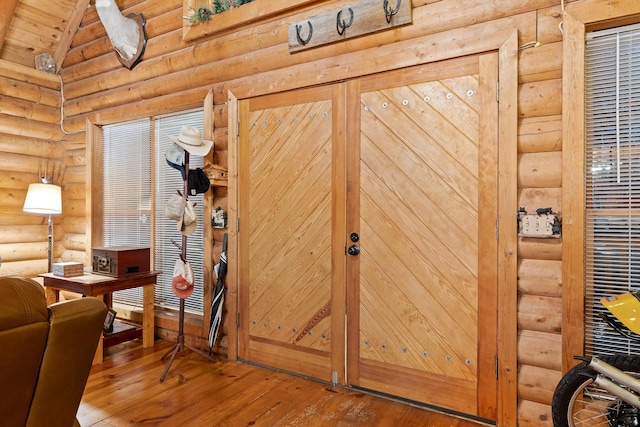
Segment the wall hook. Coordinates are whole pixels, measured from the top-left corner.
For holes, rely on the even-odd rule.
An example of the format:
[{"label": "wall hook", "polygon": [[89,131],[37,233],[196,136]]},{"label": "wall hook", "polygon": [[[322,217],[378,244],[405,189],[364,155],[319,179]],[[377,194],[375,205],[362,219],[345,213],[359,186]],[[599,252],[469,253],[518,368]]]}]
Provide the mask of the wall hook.
[{"label": "wall hook", "polygon": [[338,35],[342,36],[347,28],[349,28],[353,23],[354,17],[354,13],[352,9],[348,8],[350,15],[350,20],[348,24],[343,20],[341,19],[342,11],[342,10],[339,11],[337,15],[336,22],[336,28]]},{"label": "wall hook", "polygon": [[398,0],[396,8],[392,11],[388,6],[389,1],[388,0],[384,0],[383,2],[383,6],[385,13],[387,23],[390,24],[391,22],[392,17],[398,13],[401,6],[401,1],[403,0]]},{"label": "wall hook", "polygon": [[302,39],[301,34],[302,25],[296,25],[296,35],[298,43],[303,46],[307,44],[311,39],[313,34],[313,29],[312,24],[309,20],[308,22],[309,32],[307,39]]}]

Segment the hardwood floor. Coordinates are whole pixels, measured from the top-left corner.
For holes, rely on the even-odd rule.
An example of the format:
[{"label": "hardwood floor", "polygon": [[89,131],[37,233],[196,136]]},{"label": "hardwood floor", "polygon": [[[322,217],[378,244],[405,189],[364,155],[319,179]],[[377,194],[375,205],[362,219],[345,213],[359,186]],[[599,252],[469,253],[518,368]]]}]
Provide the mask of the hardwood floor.
[{"label": "hardwood floor", "polygon": [[199,355],[188,351],[178,355],[172,364],[164,382],[158,381],[168,361],[160,358],[174,343],[159,340],[153,348],[143,349],[139,341],[115,346],[107,350],[104,364],[93,366],[78,413],[78,419],[83,427],[143,426],[227,426],[231,427],[254,426],[383,426],[476,427],[484,425],[397,402],[355,390],[338,387],[247,364],[222,361],[211,363]]}]

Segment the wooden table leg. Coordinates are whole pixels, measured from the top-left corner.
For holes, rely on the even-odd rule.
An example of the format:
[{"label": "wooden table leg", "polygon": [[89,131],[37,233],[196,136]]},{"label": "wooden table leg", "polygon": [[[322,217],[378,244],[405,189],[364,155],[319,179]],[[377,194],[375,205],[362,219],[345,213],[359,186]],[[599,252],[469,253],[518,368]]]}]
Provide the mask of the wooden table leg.
[{"label": "wooden table leg", "polygon": [[[100,339],[99,339],[94,357],[92,364],[94,365],[103,363],[103,357],[104,345],[103,343],[104,339],[104,335],[105,334],[101,333]],[[104,301],[104,295],[99,295],[95,297],[100,300]]]},{"label": "wooden table leg", "polygon": [[60,290],[45,286],[44,289],[45,290],[46,304],[49,305],[59,301],[59,291]]},{"label": "wooden table leg", "polygon": [[143,324],[142,326],[143,330],[142,334],[144,348],[151,347],[154,345],[154,298],[155,290],[154,292],[155,280],[154,283],[143,286]]}]

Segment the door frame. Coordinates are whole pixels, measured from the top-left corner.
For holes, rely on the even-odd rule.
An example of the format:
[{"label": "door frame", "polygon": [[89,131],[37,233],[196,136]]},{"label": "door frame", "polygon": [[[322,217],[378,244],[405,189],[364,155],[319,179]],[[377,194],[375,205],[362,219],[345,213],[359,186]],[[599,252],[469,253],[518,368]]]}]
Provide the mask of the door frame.
[{"label": "door frame", "polygon": [[[421,46],[417,44],[413,55],[404,50],[398,50],[388,55],[388,60],[378,69],[369,70],[375,73],[491,51],[498,51],[499,62],[498,121],[499,168],[498,175],[499,198],[496,231],[498,238],[498,261],[497,304],[499,308],[497,318],[499,335],[497,339],[497,402],[496,421],[498,426],[516,425],[517,421],[517,230],[516,214],[518,209],[517,191],[518,87],[518,28],[494,29],[490,36],[475,39],[473,43],[463,44],[455,37],[443,38],[437,51],[427,54],[420,52]],[[241,253],[238,236],[242,226],[240,209],[239,178],[240,143],[239,122],[248,118],[239,110],[239,101],[250,97],[362,77],[346,67],[337,67],[325,73],[325,79],[321,82],[313,72],[303,78],[296,72],[287,73],[277,72],[267,73],[259,79],[254,76],[226,83],[213,90],[227,94],[228,120],[228,208],[229,232],[227,290],[229,318],[237,317],[239,312],[239,277]],[[239,333],[236,327],[228,327],[228,358],[237,361]],[[316,60],[313,69],[326,69],[325,60]]]}]

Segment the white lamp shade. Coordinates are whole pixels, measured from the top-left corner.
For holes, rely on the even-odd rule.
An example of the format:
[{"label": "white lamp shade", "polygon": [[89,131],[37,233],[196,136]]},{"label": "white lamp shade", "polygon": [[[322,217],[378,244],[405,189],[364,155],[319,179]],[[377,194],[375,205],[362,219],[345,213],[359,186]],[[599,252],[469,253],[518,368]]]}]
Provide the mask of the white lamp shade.
[{"label": "white lamp shade", "polygon": [[29,185],[23,208],[23,211],[30,213],[41,214],[59,214],[62,212],[61,191],[61,187],[52,184],[34,183]]}]

